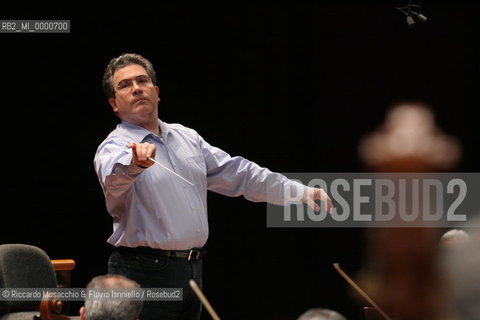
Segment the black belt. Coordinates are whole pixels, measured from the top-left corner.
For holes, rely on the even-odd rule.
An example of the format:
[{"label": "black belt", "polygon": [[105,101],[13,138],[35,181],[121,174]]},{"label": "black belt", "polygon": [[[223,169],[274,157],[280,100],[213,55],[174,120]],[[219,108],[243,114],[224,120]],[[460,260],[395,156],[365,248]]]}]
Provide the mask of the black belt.
[{"label": "black belt", "polygon": [[123,254],[134,255],[141,255],[162,256],[178,258],[189,260],[199,260],[205,255],[206,251],[202,248],[193,248],[189,250],[166,250],[150,248],[151,247],[138,246],[140,247],[116,247],[114,248]]}]

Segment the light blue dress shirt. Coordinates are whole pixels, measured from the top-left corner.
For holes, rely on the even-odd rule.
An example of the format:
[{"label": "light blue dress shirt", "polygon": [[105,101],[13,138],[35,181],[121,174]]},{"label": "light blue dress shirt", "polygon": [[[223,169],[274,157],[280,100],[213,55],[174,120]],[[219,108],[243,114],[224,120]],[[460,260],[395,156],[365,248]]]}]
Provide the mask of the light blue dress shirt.
[{"label": "light blue dress shirt", "polygon": [[[124,121],[119,124],[99,146],[95,155],[94,165],[105,196],[107,210],[113,218],[113,233],[108,240],[111,245],[131,247],[145,246],[167,250],[186,250],[196,247],[201,247],[206,243],[208,236],[207,203],[207,189],[230,197],[242,195],[251,202],[268,202],[279,205],[300,201],[305,189],[304,185],[290,180],[278,173],[274,173],[242,157],[232,157],[221,149],[211,146],[195,131],[179,124],[168,124],[159,120],[161,137],[137,125]],[[140,143],[148,142],[156,145],[156,160],[195,185],[190,185],[167,170],[156,164],[144,170],[132,163],[132,150],[127,147],[131,142]]]}]

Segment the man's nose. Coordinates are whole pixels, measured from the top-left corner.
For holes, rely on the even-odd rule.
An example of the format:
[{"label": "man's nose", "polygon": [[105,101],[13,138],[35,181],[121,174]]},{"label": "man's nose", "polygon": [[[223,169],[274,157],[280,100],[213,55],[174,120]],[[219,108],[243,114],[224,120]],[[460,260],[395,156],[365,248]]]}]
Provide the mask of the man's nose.
[{"label": "man's nose", "polygon": [[133,93],[134,95],[142,92],[142,90],[140,86],[138,85],[136,81],[133,81],[132,84]]}]

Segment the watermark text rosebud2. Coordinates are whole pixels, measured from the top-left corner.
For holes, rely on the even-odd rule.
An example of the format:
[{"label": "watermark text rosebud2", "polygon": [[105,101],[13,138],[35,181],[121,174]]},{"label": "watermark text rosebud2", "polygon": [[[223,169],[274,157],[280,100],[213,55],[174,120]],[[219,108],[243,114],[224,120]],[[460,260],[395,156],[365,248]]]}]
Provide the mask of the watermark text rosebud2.
[{"label": "watermark text rosebud2", "polygon": [[[322,210],[314,211],[311,207],[299,202],[287,203],[283,206],[273,205],[267,205],[267,227],[473,227],[480,226],[480,173],[284,173],[287,177],[310,187],[321,188],[325,190],[330,197],[334,207],[330,214],[326,211],[324,203],[319,203]],[[291,195],[286,194],[284,199],[290,199]]]}]

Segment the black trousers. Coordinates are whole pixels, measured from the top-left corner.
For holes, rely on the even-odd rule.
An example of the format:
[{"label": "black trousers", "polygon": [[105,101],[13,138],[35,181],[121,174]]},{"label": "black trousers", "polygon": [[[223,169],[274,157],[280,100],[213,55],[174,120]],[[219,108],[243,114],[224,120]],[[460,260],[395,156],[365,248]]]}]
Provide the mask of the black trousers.
[{"label": "black trousers", "polygon": [[201,311],[201,303],[189,286],[189,280],[192,279],[201,287],[202,283],[202,260],[190,260],[172,257],[168,257],[130,250],[126,251],[115,248],[110,257],[108,263],[108,272],[111,274],[120,274],[138,282],[142,288],[183,288],[183,297],[182,301],[145,301],[140,320],[199,320]]}]

